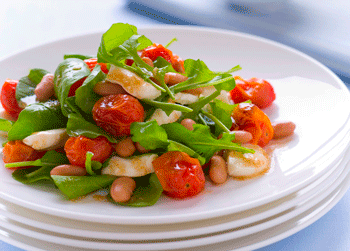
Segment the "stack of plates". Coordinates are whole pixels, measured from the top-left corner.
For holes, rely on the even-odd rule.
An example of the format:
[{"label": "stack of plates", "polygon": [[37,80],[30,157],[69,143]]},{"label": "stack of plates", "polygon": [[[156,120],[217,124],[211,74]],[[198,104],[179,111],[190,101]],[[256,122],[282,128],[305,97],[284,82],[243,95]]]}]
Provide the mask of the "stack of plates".
[{"label": "stack of plates", "polygon": [[[155,42],[165,44],[175,36],[179,41],[170,48],[184,58],[200,58],[214,70],[225,70],[239,63],[245,69],[239,74],[246,78],[255,76],[269,79],[275,88],[277,98],[274,105],[264,110],[273,121],[287,119],[296,123],[297,128],[294,136],[272,142],[265,148],[271,156],[272,164],[270,171],[262,177],[243,181],[230,179],[225,185],[215,186],[207,182],[205,191],[194,198],[179,200],[163,197],[153,207],[139,208],[119,207],[106,201],[106,191],[101,191],[75,201],[66,201],[56,188],[51,184],[24,185],[13,180],[9,171],[2,167],[0,171],[0,239],[13,245],[29,250],[186,250],[250,250],[268,245],[301,230],[321,217],[339,201],[350,185],[349,145],[350,133],[350,123],[349,92],[343,83],[328,69],[316,61],[301,53],[279,44],[263,39],[238,33],[208,29],[166,26],[139,30]],[[50,43],[15,55],[0,61],[0,77],[18,78],[25,75],[27,69],[37,67],[53,71],[64,55],[70,53],[92,54],[97,50],[101,34],[93,34]]]}]

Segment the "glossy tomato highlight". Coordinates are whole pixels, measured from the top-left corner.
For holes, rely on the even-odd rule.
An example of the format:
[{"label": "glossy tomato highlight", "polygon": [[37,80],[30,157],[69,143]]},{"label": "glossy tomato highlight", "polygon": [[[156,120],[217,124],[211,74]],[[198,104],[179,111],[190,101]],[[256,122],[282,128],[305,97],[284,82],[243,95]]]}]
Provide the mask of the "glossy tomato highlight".
[{"label": "glossy tomato highlight", "polygon": [[144,109],[140,102],[135,98],[130,95],[126,94],[117,94],[103,97],[95,103],[92,111],[93,115],[93,118],[96,122],[98,126],[102,128],[109,133],[117,137],[130,135],[130,127],[133,122],[142,122],[144,119]]},{"label": "glossy tomato highlight", "polygon": [[67,141],[64,147],[67,157],[71,164],[78,166],[85,167],[86,153],[91,151],[93,154],[92,160],[97,161],[102,163],[110,156],[113,151],[112,145],[105,137],[101,136],[94,139],[91,139],[84,136],[80,136],[76,137],[70,137]]},{"label": "glossy tomato highlight", "polygon": [[173,152],[168,152],[155,159],[152,163],[156,174],[164,190],[164,193],[171,197],[178,198],[183,198],[190,197],[196,195],[201,192],[204,188],[205,183],[205,179],[203,171],[198,159],[192,158],[187,154],[183,152],[175,151],[171,151]]}]

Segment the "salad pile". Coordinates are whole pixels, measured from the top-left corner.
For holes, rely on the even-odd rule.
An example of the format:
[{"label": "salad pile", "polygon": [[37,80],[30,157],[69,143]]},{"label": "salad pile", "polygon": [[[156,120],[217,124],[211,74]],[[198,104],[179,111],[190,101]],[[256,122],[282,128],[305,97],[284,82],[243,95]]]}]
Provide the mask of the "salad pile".
[{"label": "salad pile", "polygon": [[38,68],[31,69],[28,75],[18,80],[7,79],[2,88],[0,97],[3,108],[12,119],[0,119],[0,130],[7,132],[7,140],[3,148],[3,160],[7,169],[12,170],[13,179],[26,184],[47,180],[52,181],[67,199],[74,199],[106,187],[110,189],[109,200],[117,204],[131,206],[149,206],[155,204],[162,194],[175,198],[185,198],[197,195],[205,189],[205,183],[223,184],[229,176],[243,179],[255,177],[268,171],[270,164],[269,157],[263,149],[272,138],[288,136],[292,132],[275,132],[275,128],[262,109],[271,105],[275,98],[273,87],[265,80],[254,78],[247,80],[231,74],[241,68],[237,66],[223,72],[211,71],[203,61],[191,59],[184,60],[167,48],[177,39],[173,39],[167,46],[154,43],[143,35],[139,35],[135,26],[118,22],[104,33],[96,56],[66,54],[54,73]]}]

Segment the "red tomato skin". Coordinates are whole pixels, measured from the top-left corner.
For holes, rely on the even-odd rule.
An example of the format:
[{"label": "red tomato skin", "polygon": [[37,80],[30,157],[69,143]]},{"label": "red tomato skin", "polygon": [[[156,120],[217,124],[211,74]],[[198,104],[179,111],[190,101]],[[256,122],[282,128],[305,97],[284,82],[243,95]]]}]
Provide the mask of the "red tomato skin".
[{"label": "red tomato skin", "polygon": [[154,43],[154,44],[144,49],[141,54],[141,57],[147,57],[154,61],[159,57],[162,57],[170,63],[171,63],[174,69],[179,72],[183,73],[185,72],[184,67],[184,62],[179,56],[175,54],[170,50],[164,47],[163,45]]},{"label": "red tomato skin", "polygon": [[190,197],[194,196],[198,194],[204,189],[205,183],[205,177],[201,166],[198,159],[192,158],[186,153],[177,151],[168,152],[155,159],[152,163],[156,174],[164,190],[165,194],[171,197],[178,198],[183,198]]},{"label": "red tomato skin", "polygon": [[85,81],[86,77],[83,78],[74,83],[71,87],[68,94],[68,97],[75,96],[75,93],[77,89],[81,86],[82,86],[83,82]]},{"label": "red tomato skin", "polygon": [[108,74],[109,70],[108,71],[107,64],[105,63],[97,63],[97,58],[89,58],[91,59],[86,59],[83,61],[87,64],[91,71],[92,71],[97,64],[99,64],[101,66],[101,70],[106,74]]},{"label": "red tomato skin", "polygon": [[93,118],[98,126],[102,128],[109,133],[117,137],[120,137],[130,135],[130,127],[133,122],[142,122],[144,119],[144,109],[140,102],[135,98],[130,95],[126,94],[118,94],[116,95],[111,95],[103,97],[95,103],[92,112]]},{"label": "red tomato skin", "polygon": [[265,108],[271,105],[276,98],[273,86],[267,81],[262,79],[257,78],[253,78],[246,80],[243,79],[239,76],[235,77],[236,82],[236,86],[230,93],[232,100],[236,103],[240,103],[249,100],[261,109]]},{"label": "red tomato skin", "polygon": [[19,113],[24,109],[20,107],[19,107],[18,103],[16,99],[16,88],[19,81],[18,80],[6,79],[3,86],[2,87],[0,96],[0,100],[2,105],[6,112],[16,117],[17,117]]},{"label": "red tomato skin", "polygon": [[67,141],[64,147],[67,157],[71,164],[78,166],[85,167],[86,153],[91,152],[94,154],[92,158],[93,161],[97,161],[102,163],[112,154],[113,150],[112,144],[104,137],[100,136],[94,139],[91,139],[84,136],[79,136],[77,137],[70,137]]},{"label": "red tomato skin", "polygon": [[254,104],[244,103],[240,103],[234,110],[232,114],[232,118],[234,119],[233,127],[232,125],[231,130],[243,130],[247,131],[251,133],[253,137],[251,144],[256,144],[262,147],[266,146],[273,137],[273,133],[274,133],[272,125],[270,120],[267,115]]},{"label": "red tomato skin", "polygon": [[[21,140],[17,140],[13,141],[10,141],[6,143],[3,149],[3,159],[4,163],[9,163],[27,161],[32,161],[40,158],[44,155],[45,151],[38,151],[29,146],[25,145]],[[21,167],[21,169],[24,168],[28,168],[26,167]]]}]

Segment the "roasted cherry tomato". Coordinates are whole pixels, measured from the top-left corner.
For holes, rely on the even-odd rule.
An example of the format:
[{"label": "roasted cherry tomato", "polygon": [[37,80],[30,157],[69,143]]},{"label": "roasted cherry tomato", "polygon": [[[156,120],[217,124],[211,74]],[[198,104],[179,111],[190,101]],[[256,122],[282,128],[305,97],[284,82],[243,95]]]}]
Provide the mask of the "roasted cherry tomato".
[{"label": "roasted cherry tomato", "polygon": [[16,88],[19,80],[15,80],[7,79],[6,80],[3,86],[2,85],[1,93],[0,97],[1,103],[6,112],[7,112],[12,115],[12,116],[17,117],[19,113],[23,110],[23,108],[19,107],[18,103],[16,99]]},{"label": "roasted cherry tomato", "polygon": [[251,144],[256,144],[262,147],[268,144],[273,137],[274,132],[270,120],[267,115],[254,104],[246,103],[239,103],[235,108],[232,115],[234,122],[231,130],[243,130],[247,131],[251,133],[253,137]]},{"label": "roasted cherry tomato", "polygon": [[236,86],[230,93],[232,100],[236,103],[240,103],[249,100],[260,108],[262,109],[270,106],[276,97],[274,89],[270,83],[265,80],[257,78],[252,78],[248,80],[245,80],[237,76],[235,78],[236,82]]},{"label": "roasted cherry tomato", "polygon": [[91,139],[84,136],[80,136],[76,137],[70,137],[67,141],[64,147],[67,157],[71,164],[78,166],[85,167],[86,153],[91,151],[93,154],[92,160],[97,161],[102,163],[110,156],[113,151],[112,145],[105,137],[101,136],[94,139]]},{"label": "roasted cherry tomato", "polygon": [[27,161],[32,161],[40,158],[44,155],[44,151],[38,151],[29,146],[25,145],[21,140],[17,140],[13,141],[10,141],[6,143],[3,149],[3,159],[4,163],[9,163]]},{"label": "roasted cherry tomato", "polygon": [[159,57],[162,57],[170,63],[171,63],[174,69],[179,72],[184,72],[184,61],[178,56],[172,53],[172,51],[164,47],[163,45],[154,43],[156,44],[154,44],[146,48],[142,51],[141,57],[147,57],[154,61]]},{"label": "roasted cherry tomato", "polygon": [[109,70],[107,68],[107,64],[105,63],[97,63],[97,58],[89,58],[91,59],[86,59],[83,61],[87,64],[91,71],[92,71],[97,64],[99,64],[101,66],[101,70],[105,73],[107,74]]},{"label": "roasted cherry tomato", "polygon": [[103,97],[95,103],[92,111],[93,115],[93,119],[96,121],[97,125],[104,129],[106,131],[115,136],[123,136],[130,135],[130,127],[133,122],[142,122],[144,119],[144,111],[143,107],[139,101],[135,98],[130,95],[126,94],[119,94],[115,95],[111,95]]},{"label": "roasted cherry tomato", "polygon": [[175,151],[171,151],[173,152],[168,152],[155,159],[152,163],[156,174],[164,190],[164,193],[171,197],[178,198],[183,198],[190,197],[196,195],[201,192],[204,188],[205,183],[205,179],[203,171],[198,159],[192,158],[187,154],[183,152]]},{"label": "roasted cherry tomato", "polygon": [[77,89],[81,86],[82,86],[83,82],[84,82],[86,78],[87,77],[83,78],[74,83],[71,87],[68,94],[68,97],[75,96],[75,93]]}]

